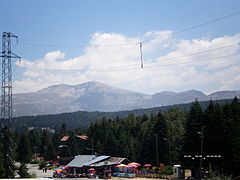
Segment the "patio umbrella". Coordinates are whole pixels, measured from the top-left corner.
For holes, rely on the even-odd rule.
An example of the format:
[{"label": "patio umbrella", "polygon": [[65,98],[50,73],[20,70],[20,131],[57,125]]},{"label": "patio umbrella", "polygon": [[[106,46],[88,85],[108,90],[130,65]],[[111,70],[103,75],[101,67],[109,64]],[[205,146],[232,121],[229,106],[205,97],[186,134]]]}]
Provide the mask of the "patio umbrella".
[{"label": "patio umbrella", "polygon": [[56,169],[55,172],[62,172],[64,170],[60,169]]},{"label": "patio umbrella", "polygon": [[126,167],[128,166],[124,164],[120,164],[114,167],[116,167],[117,168]]},{"label": "patio umbrella", "polygon": [[132,165],[141,166],[141,164],[134,162],[132,162],[127,165]]},{"label": "patio umbrella", "polygon": [[133,164],[132,166],[131,164],[126,167],[131,168],[137,168],[138,166]]},{"label": "patio umbrella", "polygon": [[146,164],[142,167],[151,167],[153,165],[149,164]]}]

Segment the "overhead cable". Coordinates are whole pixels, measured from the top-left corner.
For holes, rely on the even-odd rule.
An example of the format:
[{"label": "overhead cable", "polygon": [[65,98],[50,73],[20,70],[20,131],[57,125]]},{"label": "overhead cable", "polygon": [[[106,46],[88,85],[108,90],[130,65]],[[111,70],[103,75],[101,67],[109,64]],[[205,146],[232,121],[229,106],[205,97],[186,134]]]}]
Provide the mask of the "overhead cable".
[{"label": "overhead cable", "polygon": [[[76,71],[74,72],[89,71],[121,71],[132,70],[143,69],[138,67],[121,68],[117,69],[106,67],[101,69],[99,68],[80,69],[61,69],[43,68],[35,66],[30,66],[21,64],[23,65],[20,66],[25,67],[31,69],[47,71],[52,71],[61,72],[65,71],[66,72],[71,72]],[[152,69],[156,68],[157,69],[164,66],[175,66],[187,64],[197,63],[205,61],[210,61],[218,59],[223,59],[229,57],[239,56],[240,54],[234,54],[230,55],[219,56],[208,58],[191,61],[181,62],[172,63],[168,64],[160,64],[154,63],[158,65],[152,66],[145,66],[144,69]]]}]

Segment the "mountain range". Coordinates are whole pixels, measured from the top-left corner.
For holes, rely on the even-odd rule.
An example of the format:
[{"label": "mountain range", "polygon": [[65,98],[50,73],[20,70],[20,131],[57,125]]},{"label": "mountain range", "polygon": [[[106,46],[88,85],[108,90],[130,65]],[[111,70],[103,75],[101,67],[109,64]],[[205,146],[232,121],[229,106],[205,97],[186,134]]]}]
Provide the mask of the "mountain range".
[{"label": "mountain range", "polygon": [[231,99],[236,96],[240,98],[240,91],[220,91],[207,95],[206,95],[200,91],[192,90],[177,93],[175,92],[166,91],[150,95],[116,88],[96,81],[92,81],[76,85],[70,85],[64,84],[51,86],[32,93],[21,93],[13,95],[13,112],[14,116],[40,115],[49,114],[55,114],[67,112],[84,111],[106,111],[110,112],[117,111],[138,109],[164,106],[168,105],[188,103],[194,101],[196,98],[200,101],[214,100],[227,99]]}]

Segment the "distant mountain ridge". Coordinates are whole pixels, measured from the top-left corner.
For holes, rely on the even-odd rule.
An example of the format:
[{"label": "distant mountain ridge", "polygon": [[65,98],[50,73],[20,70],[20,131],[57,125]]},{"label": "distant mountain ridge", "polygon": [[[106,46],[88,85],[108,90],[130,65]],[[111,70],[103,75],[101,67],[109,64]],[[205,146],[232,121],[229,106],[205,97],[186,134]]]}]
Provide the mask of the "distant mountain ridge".
[{"label": "distant mountain ridge", "polygon": [[110,112],[117,111],[138,109],[163,106],[177,104],[188,103],[194,101],[196,98],[200,101],[227,99],[231,99],[236,96],[240,98],[240,91],[221,91],[215,92],[209,95],[206,95],[200,91],[194,90],[176,93],[176,92],[165,91],[151,95],[120,89],[95,81],[88,82],[77,85],[71,85],[63,84],[51,86],[32,93],[22,93],[13,95],[13,110],[14,116],[40,115],[49,114],[55,114],[67,112],[84,111],[106,111]]},{"label": "distant mountain ridge", "polygon": [[[48,128],[55,130],[59,130],[59,129],[63,123],[70,129],[74,129],[78,128],[85,129],[89,127],[90,123],[103,118],[109,119],[124,118],[132,115],[136,117],[146,115],[149,117],[152,115],[156,115],[160,111],[164,113],[172,109],[177,109],[185,111],[189,111],[193,103],[184,103],[186,104],[181,104],[165,106],[151,108],[143,109],[138,109],[126,111],[107,112],[103,112],[95,111],[94,112],[80,111],[68,113],[64,113],[47,115],[14,117],[12,120],[14,129],[18,131],[25,132],[29,130],[29,128],[45,129]],[[227,99],[223,100],[214,100],[213,103],[224,104],[230,104],[233,99]],[[200,104],[203,110],[206,109],[209,104],[209,101],[200,101]]]}]

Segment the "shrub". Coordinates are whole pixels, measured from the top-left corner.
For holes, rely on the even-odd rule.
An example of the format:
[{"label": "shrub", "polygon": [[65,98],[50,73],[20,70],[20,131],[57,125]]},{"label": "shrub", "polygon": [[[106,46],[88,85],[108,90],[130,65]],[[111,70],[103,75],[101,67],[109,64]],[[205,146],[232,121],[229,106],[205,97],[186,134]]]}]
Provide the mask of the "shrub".
[{"label": "shrub", "polygon": [[232,178],[224,175],[220,175],[216,176],[217,175],[212,175],[209,177],[204,179],[207,180],[231,180]]},{"label": "shrub", "polygon": [[28,169],[25,163],[21,163],[20,167],[19,167],[17,172],[20,176],[20,178],[29,178],[32,176],[28,173]]}]

